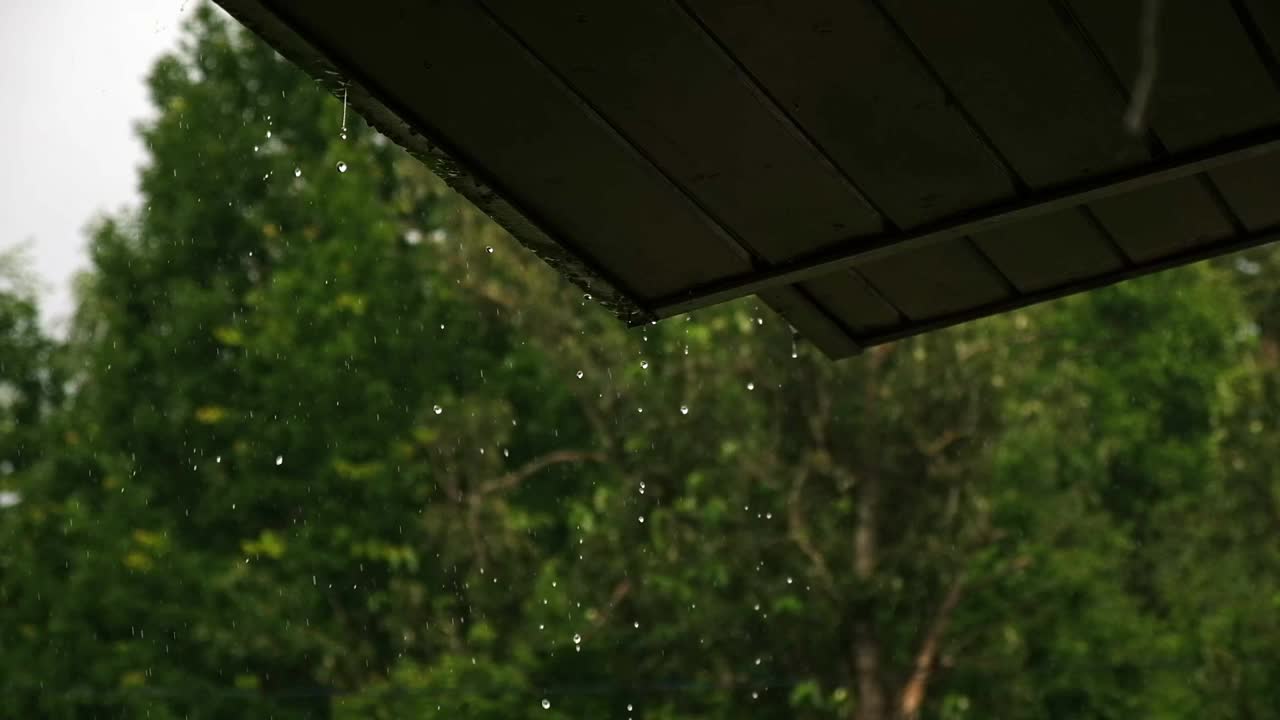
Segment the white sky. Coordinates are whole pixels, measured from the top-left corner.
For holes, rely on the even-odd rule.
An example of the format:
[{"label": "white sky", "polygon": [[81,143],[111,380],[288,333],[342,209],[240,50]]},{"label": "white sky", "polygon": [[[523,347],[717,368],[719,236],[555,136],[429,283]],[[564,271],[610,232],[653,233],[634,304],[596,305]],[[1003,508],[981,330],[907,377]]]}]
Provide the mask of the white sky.
[{"label": "white sky", "polygon": [[195,0],[0,0],[0,143],[0,252],[30,241],[29,256],[41,287],[45,324],[59,330],[72,309],[71,278],[85,266],[85,226],[96,215],[136,203],[136,171],[144,152],[132,129],[135,121],[149,113],[144,78],[156,57],[176,44],[181,19]]}]

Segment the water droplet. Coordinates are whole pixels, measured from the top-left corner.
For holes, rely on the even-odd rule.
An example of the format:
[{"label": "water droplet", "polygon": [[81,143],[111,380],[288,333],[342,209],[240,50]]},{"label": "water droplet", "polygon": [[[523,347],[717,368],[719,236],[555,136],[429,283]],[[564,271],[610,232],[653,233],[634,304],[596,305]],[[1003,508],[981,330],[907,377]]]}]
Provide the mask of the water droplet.
[{"label": "water droplet", "polygon": [[787,577],[786,582],[788,585],[793,584],[793,578],[789,577]]},{"label": "water droplet", "polygon": [[301,169],[296,167],[294,173],[295,177],[301,177],[302,173]]},{"label": "water droplet", "polygon": [[259,151],[259,147],[260,146],[256,145],[253,148],[253,152],[257,153]]},{"label": "water droplet", "polygon": [[215,458],[215,462],[217,463],[221,463],[221,456],[216,456]]},{"label": "water droplet", "polygon": [[632,704],[628,704],[627,706],[627,710],[628,712],[632,712],[633,710],[633,706]]},{"label": "water droplet", "polygon": [[584,376],[584,373],[581,369],[576,372],[576,377],[581,380]]},{"label": "water droplet", "polygon": [[340,139],[345,140],[346,140],[348,136],[346,132],[341,132],[340,135]]},{"label": "water droplet", "polygon": [[643,360],[639,363],[642,369],[646,369],[650,366],[647,360]]},{"label": "water droplet", "polygon": [[643,516],[639,516],[638,520],[642,525],[645,521],[645,517]]},{"label": "water droplet", "polygon": [[585,293],[583,297],[584,301],[588,301],[592,300],[592,295],[589,293]]},{"label": "water droplet", "polygon": [[764,321],[762,317],[757,317],[756,320],[758,325],[762,326],[764,323]]},{"label": "water droplet", "polygon": [[552,706],[549,700],[544,698],[541,702],[543,709],[548,709]]},{"label": "water droplet", "polygon": [[495,251],[494,247],[490,246],[486,246],[486,252],[489,254],[493,254]]},{"label": "water droplet", "polygon": [[343,161],[339,161],[336,166],[337,170],[341,173],[346,173],[348,165]]},{"label": "water droplet", "polygon": [[644,412],[644,408],[642,407],[638,407],[637,410],[638,413],[642,413]]},{"label": "water droplet", "polygon": [[272,133],[271,130],[267,130],[266,132],[266,136],[267,138],[271,138],[272,137]]},{"label": "water droplet", "polygon": [[282,465],[283,461],[283,457],[281,456],[277,456],[275,460],[275,464],[278,466]]},{"label": "water droplet", "polygon": [[573,636],[573,642],[576,644],[580,644],[582,640],[580,634],[575,633]]},{"label": "water droplet", "polygon": [[680,405],[680,411],[682,415],[687,415],[689,411],[689,410],[688,406],[684,405]]},{"label": "water droplet", "polygon": [[757,666],[761,665],[762,659],[760,658],[756,658],[754,664]]},{"label": "water droplet", "polygon": [[751,696],[753,700],[758,699],[758,692],[753,691],[751,695]]},{"label": "water droplet", "polygon": [[746,389],[749,391],[753,391],[755,387],[754,382],[748,382],[746,385]]},{"label": "water droplet", "polygon": [[433,407],[433,411],[436,415],[440,415],[443,411],[442,407],[438,405],[434,405]]},{"label": "water droplet", "polygon": [[640,626],[639,622],[637,621],[633,623],[634,628],[638,629]]}]

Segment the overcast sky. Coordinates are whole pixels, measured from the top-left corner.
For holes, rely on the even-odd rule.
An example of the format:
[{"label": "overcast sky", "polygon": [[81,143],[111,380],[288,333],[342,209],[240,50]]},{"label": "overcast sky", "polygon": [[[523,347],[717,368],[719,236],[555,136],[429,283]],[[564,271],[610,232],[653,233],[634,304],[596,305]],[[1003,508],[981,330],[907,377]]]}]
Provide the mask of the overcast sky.
[{"label": "overcast sky", "polygon": [[100,213],[136,203],[136,170],[144,154],[133,132],[134,122],[149,113],[144,78],[156,56],[175,45],[181,18],[197,0],[0,0],[0,147],[4,147],[0,175],[0,252],[30,240],[33,268],[42,286],[46,322],[55,330],[71,311],[70,281],[74,273],[85,266],[85,224]]}]

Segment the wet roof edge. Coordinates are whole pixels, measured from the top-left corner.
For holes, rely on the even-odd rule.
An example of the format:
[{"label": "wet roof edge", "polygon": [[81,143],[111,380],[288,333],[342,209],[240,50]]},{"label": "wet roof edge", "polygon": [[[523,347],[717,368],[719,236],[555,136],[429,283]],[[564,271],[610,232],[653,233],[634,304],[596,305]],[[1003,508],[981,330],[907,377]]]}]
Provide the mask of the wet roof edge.
[{"label": "wet roof edge", "polygon": [[628,324],[637,325],[656,319],[655,315],[585,255],[551,234],[527,211],[509,200],[476,164],[468,162],[450,148],[448,140],[432,129],[421,119],[400,111],[374,81],[361,75],[353,65],[297,30],[284,14],[260,0],[214,0],[217,4],[243,25],[263,39],[285,58],[296,64],[337,97],[345,96],[350,107],[380,132],[425,164],[438,176],[506,230],[524,246]]}]

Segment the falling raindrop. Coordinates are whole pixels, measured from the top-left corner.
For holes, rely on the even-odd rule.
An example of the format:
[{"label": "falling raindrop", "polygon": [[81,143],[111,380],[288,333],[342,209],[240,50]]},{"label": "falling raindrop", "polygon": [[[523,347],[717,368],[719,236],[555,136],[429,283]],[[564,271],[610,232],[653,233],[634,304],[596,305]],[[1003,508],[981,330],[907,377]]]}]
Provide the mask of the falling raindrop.
[{"label": "falling raindrop", "polygon": [[638,407],[637,410],[638,413],[642,413],[644,412],[644,408],[642,407]]},{"label": "falling raindrop", "polygon": [[215,457],[215,462],[217,463],[221,463],[221,457],[220,455]]},{"label": "falling raindrop", "polygon": [[347,116],[348,87],[344,83],[343,90],[343,107],[341,124],[340,137],[343,141],[347,139],[347,126],[346,122]]},{"label": "falling raindrop", "polygon": [[439,405],[434,405],[433,408],[433,412],[437,415],[438,415],[442,414],[443,410],[443,408]]},{"label": "falling raindrop", "polygon": [[301,177],[303,171],[299,168],[295,168],[294,173],[295,177]]},{"label": "falling raindrop", "polygon": [[786,580],[786,581],[788,585],[793,584],[793,578],[789,577]]},{"label": "falling raindrop", "polygon": [[748,382],[746,385],[746,389],[749,391],[753,391],[755,387],[754,382]]},{"label": "falling raindrop", "polygon": [[762,659],[760,658],[756,658],[754,664],[757,666],[761,665]]},{"label": "falling raindrop", "polygon": [[680,411],[682,415],[687,415],[689,411],[689,410],[688,406],[684,405],[680,405]]},{"label": "falling raindrop", "polygon": [[585,293],[583,297],[584,301],[588,301],[592,300],[592,295],[589,293]]},{"label": "falling raindrop", "polygon": [[633,706],[632,704],[628,704],[627,706],[627,710],[628,712],[632,712],[633,710]]},{"label": "falling raindrop", "polygon": [[271,138],[272,137],[272,133],[271,130],[267,130],[265,135],[267,138]]},{"label": "falling raindrop", "polygon": [[582,640],[581,635],[576,633],[573,636],[573,641],[575,645],[580,644]]},{"label": "falling raindrop", "polygon": [[576,372],[576,377],[581,380],[584,376],[584,373],[581,369]]},{"label": "falling raindrop", "polygon": [[645,517],[643,516],[639,516],[638,520],[642,525],[645,521]]},{"label": "falling raindrop", "polygon": [[492,255],[495,251],[494,247],[490,246],[486,246],[486,252]]},{"label": "falling raindrop", "polygon": [[549,709],[551,706],[551,704],[549,700],[544,698],[541,702],[542,707],[545,709]]},{"label": "falling raindrop", "polygon": [[278,455],[275,460],[275,465],[279,466],[283,464],[283,457]]},{"label": "falling raindrop", "polygon": [[347,169],[347,165],[344,161],[339,161],[336,166],[340,173],[345,173]]},{"label": "falling raindrop", "polygon": [[255,153],[259,151],[259,147],[260,146],[256,145],[252,148]]},{"label": "falling raindrop", "polygon": [[639,363],[642,369],[646,369],[650,366],[647,360],[643,360]]}]

